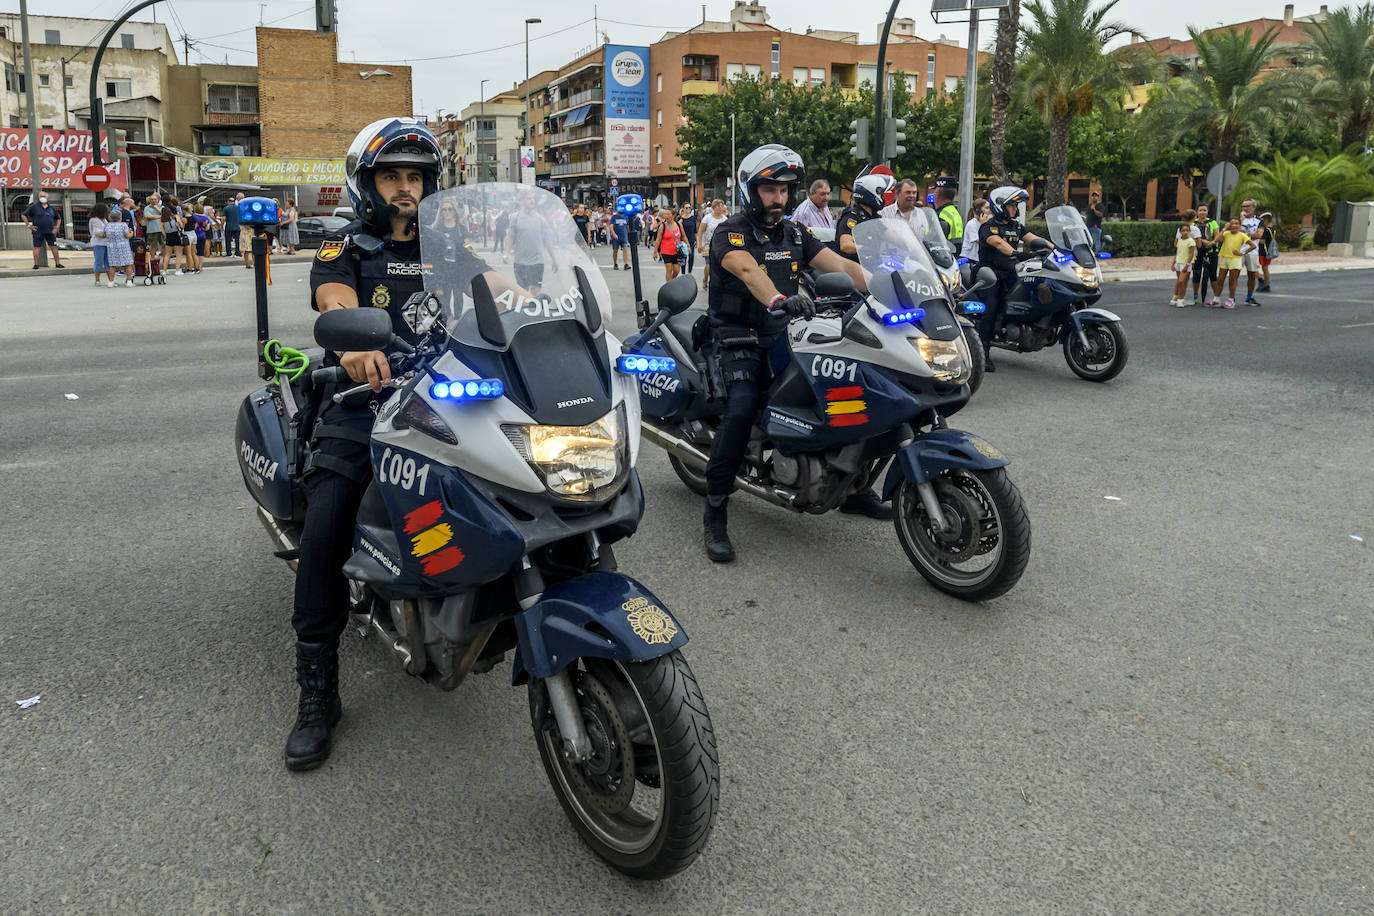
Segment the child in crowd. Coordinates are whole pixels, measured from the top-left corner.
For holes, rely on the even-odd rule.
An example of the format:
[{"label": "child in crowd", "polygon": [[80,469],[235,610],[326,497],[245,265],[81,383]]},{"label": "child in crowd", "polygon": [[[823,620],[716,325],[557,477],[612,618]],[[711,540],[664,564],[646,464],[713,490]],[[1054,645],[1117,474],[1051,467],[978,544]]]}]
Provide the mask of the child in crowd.
[{"label": "child in crowd", "polygon": [[[1233,218],[1228,222],[1219,239],[1220,255],[1216,295],[1204,307],[1235,309],[1234,299],[1243,257],[1247,252],[1257,247],[1257,242],[1249,237],[1241,228],[1240,218]],[[1228,297],[1224,303],[1219,302],[1220,288],[1228,283]],[[1246,304],[1257,305],[1252,300]]]},{"label": "child in crowd", "polygon": [[1192,271],[1192,265],[1197,255],[1197,240],[1194,236],[1194,229],[1191,219],[1185,219],[1180,225],[1175,239],[1176,249],[1174,268],[1176,279],[1174,295],[1169,304],[1179,308],[1185,307],[1188,280]]},{"label": "child in crowd", "polygon": [[1262,292],[1270,292],[1270,263],[1279,256],[1273,213],[1265,212],[1260,215],[1263,234],[1258,254],[1262,272],[1262,282],[1256,290]]}]

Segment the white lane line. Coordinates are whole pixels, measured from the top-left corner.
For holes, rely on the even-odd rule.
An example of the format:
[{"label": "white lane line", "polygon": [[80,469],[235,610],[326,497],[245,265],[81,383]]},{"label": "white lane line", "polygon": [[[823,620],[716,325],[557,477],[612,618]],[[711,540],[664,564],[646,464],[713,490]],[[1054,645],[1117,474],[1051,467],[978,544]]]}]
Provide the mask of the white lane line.
[{"label": "white lane line", "polygon": [[1311,302],[1315,304],[1336,303],[1367,305],[1373,303],[1374,299],[1360,299],[1362,300],[1323,297],[1319,296],[1307,296],[1287,294],[1279,294],[1268,292],[1257,292],[1256,295],[1274,299],[1287,299]]},{"label": "white lane line", "polygon": [[1361,323],[1351,324],[1342,326],[1341,325],[1342,329],[1346,329],[1364,327],[1374,327],[1374,322],[1365,322]]}]

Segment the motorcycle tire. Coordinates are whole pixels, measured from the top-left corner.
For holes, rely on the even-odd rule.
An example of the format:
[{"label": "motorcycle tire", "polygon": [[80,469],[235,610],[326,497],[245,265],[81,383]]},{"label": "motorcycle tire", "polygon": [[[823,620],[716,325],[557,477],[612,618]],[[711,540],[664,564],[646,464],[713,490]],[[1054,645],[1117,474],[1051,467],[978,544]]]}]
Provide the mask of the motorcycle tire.
[{"label": "motorcycle tire", "polygon": [[970,378],[967,383],[970,389],[970,394],[976,393],[981,385],[985,374],[986,359],[983,348],[982,340],[976,328],[966,326],[961,329],[970,352],[971,368]]},{"label": "motorcycle tire", "polygon": [[[915,483],[903,480],[893,497],[895,532],[910,562],[925,579],[941,591],[967,601],[985,601],[1006,593],[1018,582],[1028,563],[1031,544],[1031,527],[1021,495],[1002,467],[989,470],[943,470],[934,480],[942,514],[955,525],[952,535],[935,536]],[[973,568],[959,568],[970,563],[981,564]]]},{"label": "motorcycle tire", "polygon": [[707,496],[707,483],[704,470],[698,470],[675,456],[669,454],[668,459],[674,472],[683,484],[694,493],[701,496]]},{"label": "motorcycle tire", "polygon": [[705,846],[717,817],[720,786],[718,757],[712,724],[698,685],[682,653],[676,651],[646,662],[621,662],[586,658],[568,669],[592,746],[592,757],[582,765],[565,757],[556,722],[548,708],[547,689],[542,680],[532,679],[529,690],[532,722],[543,767],[560,803],[575,829],[596,854],[621,873],[640,879],[663,879],[690,867]]},{"label": "motorcycle tire", "polygon": [[1108,356],[1099,367],[1096,363],[1090,363],[1076,332],[1070,331],[1063,341],[1064,356],[1070,369],[1082,379],[1097,382],[1105,382],[1117,376],[1124,370],[1129,354],[1129,349],[1125,333],[1119,322],[1092,324],[1083,330],[1098,353],[1106,350]]}]

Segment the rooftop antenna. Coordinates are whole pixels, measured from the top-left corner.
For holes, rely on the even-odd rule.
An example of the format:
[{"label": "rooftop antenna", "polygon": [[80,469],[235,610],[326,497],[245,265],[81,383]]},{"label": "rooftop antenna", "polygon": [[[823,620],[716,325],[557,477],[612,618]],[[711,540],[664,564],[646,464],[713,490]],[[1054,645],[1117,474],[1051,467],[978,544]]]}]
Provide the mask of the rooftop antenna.
[{"label": "rooftop antenna", "polygon": [[599,24],[597,7],[594,3],[594,15],[593,19],[594,23],[594,46],[596,46],[600,36]]}]

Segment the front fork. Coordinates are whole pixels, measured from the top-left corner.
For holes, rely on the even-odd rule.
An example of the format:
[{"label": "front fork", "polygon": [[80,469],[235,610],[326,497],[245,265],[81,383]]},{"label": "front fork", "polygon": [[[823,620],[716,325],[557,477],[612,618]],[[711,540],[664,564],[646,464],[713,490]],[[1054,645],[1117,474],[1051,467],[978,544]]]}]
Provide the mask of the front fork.
[{"label": "front fork", "polygon": [[950,523],[944,518],[932,481],[915,484],[919,496],[933,527],[941,533],[949,533],[952,529]]}]

